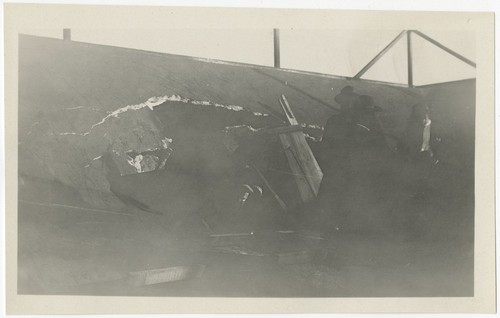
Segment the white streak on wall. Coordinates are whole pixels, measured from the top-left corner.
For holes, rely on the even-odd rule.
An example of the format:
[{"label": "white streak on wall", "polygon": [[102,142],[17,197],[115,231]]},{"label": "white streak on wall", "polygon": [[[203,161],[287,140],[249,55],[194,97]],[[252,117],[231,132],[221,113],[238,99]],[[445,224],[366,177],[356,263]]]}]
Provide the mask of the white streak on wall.
[{"label": "white streak on wall", "polygon": [[424,118],[423,140],[421,148],[421,152],[428,151],[430,151],[430,142],[431,128],[431,124],[432,122],[427,113],[425,120]]},{"label": "white streak on wall", "polygon": [[73,110],[86,108],[83,106],[78,106],[76,107],[68,108],[64,108],[64,110]]},{"label": "white streak on wall", "polygon": [[314,129],[322,130],[323,132],[324,128],[324,127],[319,125],[309,124],[308,123],[307,128]]},{"label": "white streak on wall", "polygon": [[253,186],[258,190],[261,196],[263,195],[263,191],[262,187],[261,187],[257,185]]},{"label": "white streak on wall", "polygon": [[304,133],[304,135],[305,137],[310,139],[314,141],[314,142],[318,142],[321,141],[321,138],[317,138],[310,135],[306,133]]},{"label": "white streak on wall", "polygon": [[175,102],[181,102],[187,104],[206,106],[212,106],[216,107],[223,108],[234,111],[241,111],[245,109],[241,106],[233,105],[227,105],[215,103],[208,101],[202,101],[192,100],[173,94],[175,95],[169,96],[151,97],[145,102],[139,104],[133,105],[128,105],[124,107],[118,109],[110,113],[99,121],[91,126],[89,130],[83,133],[69,132],[63,132],[59,135],[65,135],[86,136],[91,133],[93,129],[103,124],[108,120],[114,117],[117,118],[121,114],[128,111],[133,110],[139,110],[148,107],[151,111],[155,107],[160,105],[168,101]]},{"label": "white streak on wall", "polygon": [[255,128],[251,126],[242,124],[242,125],[229,126],[225,127],[225,130],[226,132],[231,130],[234,129],[242,128],[246,128],[253,132],[256,132],[260,130],[260,128]]},{"label": "white streak on wall", "polygon": [[[134,105],[128,105],[111,112],[99,121],[91,126],[89,130],[83,133],[69,132],[63,132],[58,135],[64,135],[87,136],[97,127],[103,124],[108,120],[112,118],[117,118],[122,113],[133,110],[133,111],[142,109],[146,107],[152,110],[156,107],[168,101],[173,102],[180,102],[185,104],[216,107],[238,112],[244,110],[243,106],[233,105],[226,105],[212,102],[206,100],[202,101],[185,98],[175,94],[170,96],[155,96],[142,103]],[[302,127],[306,128],[324,130],[322,126],[310,124],[302,124]],[[254,132],[260,130],[247,125],[238,125],[240,126],[226,127],[226,130],[245,126]],[[268,114],[257,112],[251,112],[255,116],[270,116]],[[80,107],[75,107],[74,109],[83,109]],[[172,139],[167,139],[170,144]],[[315,139],[315,138],[309,136],[310,138]]]},{"label": "white streak on wall", "polygon": [[263,117],[267,117],[270,115],[266,113],[256,112],[254,112],[253,115],[256,116]]},{"label": "white streak on wall", "polygon": [[324,127],[319,125],[311,124],[307,124],[303,123],[302,122],[301,127],[305,128],[321,130],[323,131],[324,129]]},{"label": "white streak on wall", "polygon": [[243,184],[243,187],[246,187],[248,190],[249,191],[253,193],[255,191],[247,184]]},{"label": "white streak on wall", "polygon": [[102,159],[102,155],[98,156],[92,159],[90,163],[84,166],[84,168],[86,168],[90,167],[91,164],[95,161],[100,159],[101,157]]},{"label": "white streak on wall", "polygon": [[146,102],[134,105],[129,105],[118,109],[110,113],[98,122],[92,125],[90,129],[86,132],[82,133],[68,132],[60,133],[60,135],[71,135],[86,136],[92,132],[94,128],[105,123],[109,119],[113,117],[118,117],[122,113],[126,112],[130,110],[138,110],[148,106],[151,110],[154,107],[163,103],[167,100],[166,96],[162,97],[153,97],[147,100]]},{"label": "white streak on wall", "polygon": [[105,110],[91,107],[81,106],[75,106],[77,107],[65,108],[62,110],[87,110],[97,112],[104,113],[102,112],[107,113],[109,114],[110,112]]}]

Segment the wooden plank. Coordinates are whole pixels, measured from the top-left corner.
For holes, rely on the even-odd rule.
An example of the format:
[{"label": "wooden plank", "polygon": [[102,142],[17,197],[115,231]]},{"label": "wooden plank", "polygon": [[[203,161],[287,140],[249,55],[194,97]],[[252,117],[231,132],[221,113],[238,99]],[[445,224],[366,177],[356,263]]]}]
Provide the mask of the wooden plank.
[{"label": "wooden plank", "polygon": [[323,174],[307,142],[303,133],[302,132],[298,132],[289,134],[292,143],[292,147],[297,158],[300,166],[307,180],[309,185],[313,192],[316,197],[323,177]]},{"label": "wooden plank", "polygon": [[291,109],[285,96],[286,95],[281,95],[281,99],[279,101],[290,125],[299,125],[297,120],[294,115]]},{"label": "wooden plank", "polygon": [[[308,202],[314,200],[318,193],[323,174],[305,138],[303,132],[294,132],[286,134],[280,135],[280,139],[283,145],[292,173],[295,175],[295,179],[303,202]],[[290,125],[295,126],[299,125],[285,96],[283,94],[280,102],[290,124]]]},{"label": "wooden plank", "polygon": [[361,70],[352,78],[357,79],[358,79],[365,73],[390,49],[408,32],[404,30],[395,38],[381,51]]},{"label": "wooden plank", "polygon": [[316,196],[311,187],[298,161],[293,151],[292,146],[292,142],[289,135],[283,134],[280,137],[289,165],[297,185],[302,202],[309,202],[315,199]]}]

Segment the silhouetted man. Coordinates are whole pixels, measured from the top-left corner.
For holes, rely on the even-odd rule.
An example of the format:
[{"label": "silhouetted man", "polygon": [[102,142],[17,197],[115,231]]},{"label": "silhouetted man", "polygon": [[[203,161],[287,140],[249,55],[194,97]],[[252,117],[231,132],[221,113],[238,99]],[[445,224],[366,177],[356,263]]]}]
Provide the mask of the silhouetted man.
[{"label": "silhouetted man", "polygon": [[318,196],[318,204],[321,224],[326,226],[328,230],[337,230],[343,228],[346,223],[356,223],[361,220],[353,220],[349,215],[353,209],[359,209],[356,205],[374,199],[372,189],[377,187],[377,181],[373,173],[380,166],[380,161],[384,159],[384,154],[387,150],[382,130],[375,116],[375,109],[371,96],[356,94],[351,86],[345,86],[335,98],[336,102],[340,104],[341,108],[340,113],[331,116],[326,123],[322,141],[323,146],[320,162],[324,175]]}]

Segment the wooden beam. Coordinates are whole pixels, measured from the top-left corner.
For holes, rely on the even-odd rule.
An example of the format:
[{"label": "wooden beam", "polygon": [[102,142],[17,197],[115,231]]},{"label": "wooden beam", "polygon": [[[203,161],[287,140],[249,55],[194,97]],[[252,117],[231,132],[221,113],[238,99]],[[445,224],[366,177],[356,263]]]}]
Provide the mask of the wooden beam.
[{"label": "wooden beam", "polygon": [[413,33],[415,33],[426,40],[443,50],[455,57],[459,59],[469,65],[475,68],[476,67],[476,63],[468,59],[454,51],[450,49],[433,39],[421,32],[416,30],[412,30]]},{"label": "wooden beam", "polygon": [[283,147],[291,171],[299,191],[298,191],[302,201],[305,202],[309,202],[313,201],[316,197],[317,193],[315,193],[305,174],[303,164],[295,153],[296,150],[294,141],[292,140],[292,136],[285,134],[281,134],[279,137]]},{"label": "wooden beam", "polygon": [[357,79],[358,79],[365,73],[390,49],[408,32],[404,30],[395,38],[381,51],[360,71],[352,78]]},{"label": "wooden beam", "polygon": [[[279,135],[282,144],[292,172],[295,178],[299,191],[299,193],[303,202],[309,202],[314,200],[318,193],[323,174],[306,140],[303,132],[298,131]],[[283,94],[279,100],[281,105],[290,125],[293,126],[300,126],[291,109],[285,96]]]},{"label": "wooden beam", "polygon": [[408,31],[407,34],[407,56],[408,76],[408,85],[409,87],[413,87],[413,69],[412,58],[412,54],[411,31]]},{"label": "wooden beam", "polygon": [[287,101],[285,96],[283,95],[281,95],[281,99],[279,101],[290,125],[298,125],[298,122],[295,117]]}]

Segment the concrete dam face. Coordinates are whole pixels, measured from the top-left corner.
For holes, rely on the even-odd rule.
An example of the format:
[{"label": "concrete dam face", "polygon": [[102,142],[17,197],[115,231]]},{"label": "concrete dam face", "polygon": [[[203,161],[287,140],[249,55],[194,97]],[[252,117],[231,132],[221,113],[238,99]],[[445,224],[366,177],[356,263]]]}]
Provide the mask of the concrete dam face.
[{"label": "concrete dam face", "polygon": [[[385,295],[432,296],[472,295],[473,289],[475,79],[410,88],[384,83],[142,51],[22,35],[19,40],[19,293],[242,296],[381,296]],[[324,174],[317,200],[303,202],[296,174],[279,133],[268,133],[289,125],[280,103],[280,96],[285,95],[307,144]],[[373,111],[371,124],[356,124],[365,133],[380,128],[380,146],[352,148],[349,138],[337,142],[335,133],[344,122],[340,117],[344,89],[350,86],[352,100],[368,100],[367,105]],[[153,289],[123,288],[125,272],[202,263],[206,273],[186,285]],[[257,273],[250,289],[243,288],[248,283],[234,273],[235,287],[229,287],[227,279],[220,280],[216,270],[242,267],[237,256],[257,259]],[[380,281],[380,275],[401,265],[411,278],[407,289],[401,287],[401,277],[386,283]],[[367,277],[381,285],[376,289],[356,278],[360,266],[373,266],[374,276]],[[321,282],[307,279],[310,294],[302,295],[298,287],[304,277],[321,268]],[[329,234],[341,235],[334,240],[335,252],[311,239],[298,242],[298,234],[328,241]],[[283,277],[262,264],[268,255],[277,255],[277,266],[285,266]],[[313,257],[303,253],[297,258],[290,247],[298,245],[308,251],[322,251]],[[455,273],[463,278],[459,283],[445,270],[452,260],[457,265]],[[210,254],[215,250],[234,257],[225,261]],[[271,280],[284,288],[272,288],[263,282]],[[352,149],[343,158],[336,149]],[[336,270],[339,261],[349,270]],[[429,277],[425,274],[429,267],[436,271]]]}]

